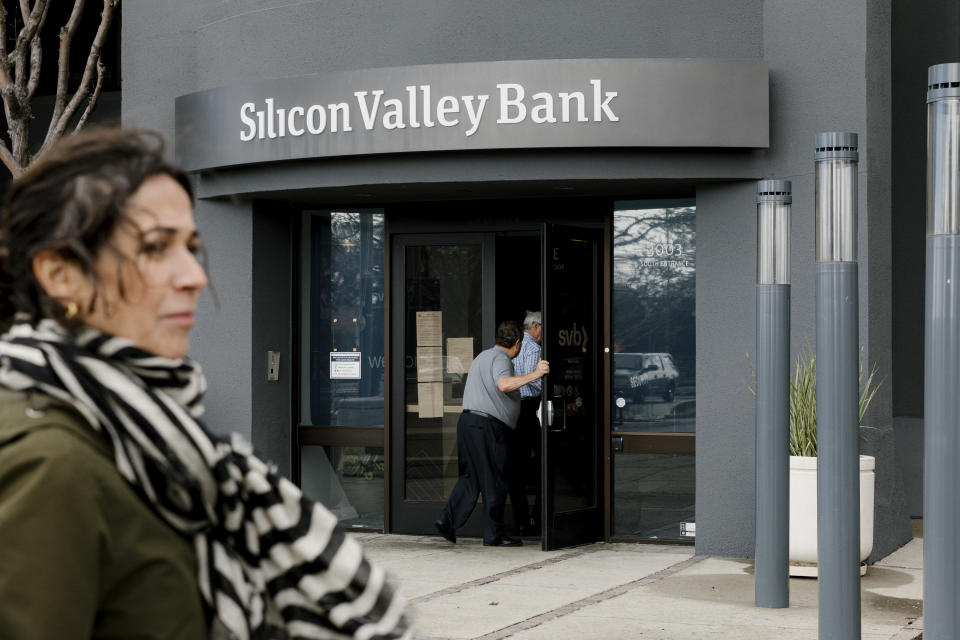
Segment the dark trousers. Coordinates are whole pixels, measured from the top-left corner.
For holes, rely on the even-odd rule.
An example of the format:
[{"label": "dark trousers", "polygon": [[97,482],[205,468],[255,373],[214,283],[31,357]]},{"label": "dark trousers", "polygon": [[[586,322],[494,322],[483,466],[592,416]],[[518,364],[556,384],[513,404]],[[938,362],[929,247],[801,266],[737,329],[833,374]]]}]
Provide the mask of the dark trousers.
[{"label": "dark trousers", "polygon": [[[517,532],[530,533],[539,526],[541,513],[540,467],[541,427],[536,412],[541,402],[540,398],[522,398],[520,416],[512,437],[508,461],[507,473],[509,484],[509,494]],[[527,481],[531,481],[536,487],[534,509],[531,514],[526,491]]]},{"label": "dark trousers", "polygon": [[459,477],[440,516],[441,521],[455,530],[463,526],[475,508],[479,494],[483,494],[484,517],[483,539],[486,544],[495,543],[503,533],[503,517],[508,485],[505,474],[510,426],[472,413],[461,413],[457,427],[458,459]]}]

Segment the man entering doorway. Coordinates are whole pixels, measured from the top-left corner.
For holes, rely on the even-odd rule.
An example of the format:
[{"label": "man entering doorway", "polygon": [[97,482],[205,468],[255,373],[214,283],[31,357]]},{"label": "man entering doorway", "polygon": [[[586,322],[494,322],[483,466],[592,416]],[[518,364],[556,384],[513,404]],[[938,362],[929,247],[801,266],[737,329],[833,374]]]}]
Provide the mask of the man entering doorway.
[{"label": "man entering doorway", "polygon": [[[542,380],[538,378],[521,387],[521,407],[513,442],[508,457],[509,494],[512,505],[515,525],[520,536],[535,536],[540,534],[541,505],[540,468],[541,427],[537,414],[541,401]],[[524,332],[520,351],[513,361],[515,375],[522,376],[535,370],[541,356],[542,319],[540,311],[527,311],[523,324]],[[533,513],[530,512],[526,489],[529,480],[533,480],[536,490]]]},{"label": "man entering doorway", "polygon": [[463,409],[457,424],[458,461],[459,477],[435,525],[440,534],[450,542],[456,543],[455,531],[466,523],[476,504],[478,496],[482,492],[485,513],[482,543],[486,546],[520,546],[522,541],[503,535],[503,515],[508,487],[506,469],[508,446],[520,412],[520,387],[549,373],[549,363],[540,359],[534,371],[522,376],[515,376],[511,359],[520,352],[522,334],[516,321],[504,321],[498,326],[495,346],[481,352],[471,363],[463,395]]}]

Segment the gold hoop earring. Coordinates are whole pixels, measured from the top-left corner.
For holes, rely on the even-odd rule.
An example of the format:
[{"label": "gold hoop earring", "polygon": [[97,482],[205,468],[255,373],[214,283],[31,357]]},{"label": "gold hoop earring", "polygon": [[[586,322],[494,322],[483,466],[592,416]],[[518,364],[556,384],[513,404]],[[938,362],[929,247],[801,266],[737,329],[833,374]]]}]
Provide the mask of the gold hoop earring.
[{"label": "gold hoop earring", "polygon": [[72,319],[78,315],[79,309],[78,305],[74,301],[68,302],[66,307],[65,314],[66,319]]}]

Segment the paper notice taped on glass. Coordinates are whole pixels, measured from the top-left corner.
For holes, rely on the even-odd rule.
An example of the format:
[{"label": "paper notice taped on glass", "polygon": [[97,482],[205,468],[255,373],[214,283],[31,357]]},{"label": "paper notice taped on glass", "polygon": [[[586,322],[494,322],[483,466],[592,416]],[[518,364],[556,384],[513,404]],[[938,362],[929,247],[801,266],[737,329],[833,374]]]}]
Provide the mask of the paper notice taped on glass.
[{"label": "paper notice taped on glass", "polygon": [[443,378],[442,363],[442,347],[438,346],[419,346],[416,348],[417,362],[417,378],[418,382],[442,382]]},{"label": "paper notice taped on glass", "polygon": [[443,382],[422,382],[417,384],[418,392],[418,417],[423,418],[435,418],[443,416]]},{"label": "paper notice taped on glass", "polygon": [[416,331],[417,335],[416,342],[417,346],[431,346],[442,347],[442,311],[418,311],[416,314]]},{"label": "paper notice taped on glass", "polygon": [[473,338],[447,338],[447,373],[467,374],[474,356],[473,351]]}]

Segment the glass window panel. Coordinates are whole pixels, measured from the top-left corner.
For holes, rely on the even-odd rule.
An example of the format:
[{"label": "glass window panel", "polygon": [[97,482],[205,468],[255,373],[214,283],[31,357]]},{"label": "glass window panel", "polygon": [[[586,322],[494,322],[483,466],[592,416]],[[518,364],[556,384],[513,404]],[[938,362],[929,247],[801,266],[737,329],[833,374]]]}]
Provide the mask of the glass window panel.
[{"label": "glass window panel", "polygon": [[380,447],[336,446],[302,446],[301,451],[301,471],[302,487],[304,494],[321,503],[334,513],[340,521],[340,526],[376,529],[382,530],[384,526],[384,449]]},{"label": "glass window panel", "polygon": [[[612,382],[613,432],[680,433],[695,437],[696,378],[695,309],[696,238],[695,233],[696,208],[694,200],[617,201],[614,214],[613,319],[614,350]],[[614,535],[620,537],[677,540],[691,540],[681,535],[681,523],[694,521],[695,455],[640,452],[617,453],[614,458]]]},{"label": "glass window panel", "polygon": [[[384,411],[384,218],[382,210],[354,210],[350,211],[308,211],[303,215],[301,289],[301,424],[320,426],[382,426]],[[339,354],[354,354],[360,362],[343,362],[333,371],[331,352]]]},{"label": "glass window panel", "polygon": [[613,322],[614,348],[613,401],[614,431],[695,433],[695,265],[696,261],[695,226],[696,209],[693,200],[617,201],[614,215]]},{"label": "glass window panel", "polygon": [[620,453],[614,456],[614,514],[613,535],[617,537],[689,541],[693,539],[681,536],[680,522],[693,522],[695,515],[695,455],[689,454]]}]

